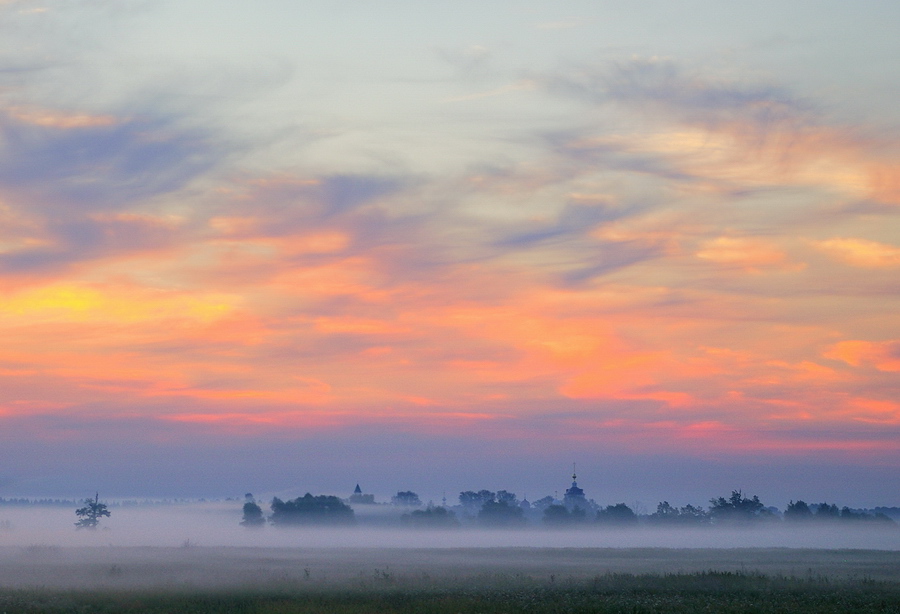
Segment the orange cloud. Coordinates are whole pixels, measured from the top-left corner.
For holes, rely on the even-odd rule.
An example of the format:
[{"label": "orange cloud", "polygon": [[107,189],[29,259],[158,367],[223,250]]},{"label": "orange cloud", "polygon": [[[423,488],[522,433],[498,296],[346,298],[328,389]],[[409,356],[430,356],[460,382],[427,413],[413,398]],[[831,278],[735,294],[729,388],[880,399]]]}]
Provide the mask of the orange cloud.
[{"label": "orange cloud", "polygon": [[367,335],[374,334],[385,335],[410,332],[409,328],[381,320],[349,317],[320,317],[313,320],[316,330],[328,334],[358,334]]},{"label": "orange cloud", "polygon": [[808,360],[805,360],[798,363],[791,363],[784,361],[770,361],[766,363],[767,365],[788,371],[792,374],[791,379],[800,382],[804,381],[825,382],[833,382],[845,380],[845,376],[830,368]]},{"label": "orange cloud", "polygon": [[237,296],[225,294],[211,294],[167,293],[137,287],[121,288],[108,288],[98,284],[66,283],[57,283],[49,285],[26,289],[0,300],[0,314],[14,315],[19,325],[31,321],[111,322],[160,321],[172,318],[209,322],[227,316],[241,300]]},{"label": "orange cloud", "polygon": [[852,401],[853,418],[858,421],[877,424],[889,424],[900,425],[900,403],[892,401],[881,400],[862,398],[857,398]]},{"label": "orange cloud", "polygon": [[[573,149],[612,148],[621,152],[637,154],[657,154],[665,157],[668,163],[692,177],[688,188],[727,191],[735,188],[778,185],[823,187],[856,198],[900,205],[900,157],[895,144],[861,135],[847,127],[816,124],[799,117],[784,116],[781,120],[766,124],[762,132],[754,113],[748,113],[747,119],[730,119],[726,121],[706,121],[689,118],[676,127],[659,126],[655,130],[599,137],[582,138],[568,143]],[[756,111],[768,104],[778,104],[758,101]]]},{"label": "orange cloud", "polygon": [[835,259],[856,267],[877,269],[882,268],[895,268],[900,267],[900,247],[863,239],[853,238],[833,238],[826,240],[814,242],[814,246],[827,253]]},{"label": "orange cloud", "polygon": [[802,269],[803,265],[791,264],[786,253],[767,240],[747,237],[720,237],[705,242],[695,254],[698,258],[729,267],[737,267],[749,272],[757,273],[765,269],[788,269],[795,270]]},{"label": "orange cloud", "polygon": [[827,358],[838,360],[855,367],[870,365],[880,371],[893,372],[900,372],[900,341],[895,340],[882,342],[875,342],[856,340],[839,342],[823,354]]},{"label": "orange cloud", "polygon": [[120,122],[116,117],[109,115],[95,115],[80,113],[71,113],[34,108],[14,107],[7,109],[8,115],[13,118],[22,122],[38,126],[65,129],[110,126]]}]

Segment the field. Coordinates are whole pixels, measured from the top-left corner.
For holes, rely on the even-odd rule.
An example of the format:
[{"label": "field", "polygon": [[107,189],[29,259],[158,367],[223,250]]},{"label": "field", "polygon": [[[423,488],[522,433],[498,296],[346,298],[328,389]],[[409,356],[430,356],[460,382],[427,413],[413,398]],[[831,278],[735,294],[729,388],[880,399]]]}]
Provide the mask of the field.
[{"label": "field", "polygon": [[485,612],[900,612],[900,551],[763,548],[702,549],[636,548],[292,548],[202,547],[187,543],[180,547],[63,547],[37,546],[0,548],[0,612],[218,612],[271,613],[310,612]]}]

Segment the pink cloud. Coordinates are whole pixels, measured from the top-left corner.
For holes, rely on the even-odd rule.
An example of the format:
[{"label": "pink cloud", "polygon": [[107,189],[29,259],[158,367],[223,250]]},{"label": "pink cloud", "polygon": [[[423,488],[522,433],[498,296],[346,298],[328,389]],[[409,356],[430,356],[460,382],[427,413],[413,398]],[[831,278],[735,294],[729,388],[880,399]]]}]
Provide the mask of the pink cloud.
[{"label": "pink cloud", "polygon": [[842,361],[854,367],[873,367],[879,371],[892,372],[900,372],[900,341],[881,341],[877,342],[857,340],[841,341],[834,345],[823,355],[827,358]]}]

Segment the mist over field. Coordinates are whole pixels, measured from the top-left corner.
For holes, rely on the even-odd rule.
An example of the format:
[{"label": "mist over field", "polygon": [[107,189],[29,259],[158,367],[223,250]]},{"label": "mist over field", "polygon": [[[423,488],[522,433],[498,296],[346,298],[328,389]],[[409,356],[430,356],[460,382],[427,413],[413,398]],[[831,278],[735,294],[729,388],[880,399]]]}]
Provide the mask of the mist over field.
[{"label": "mist over field", "polygon": [[401,511],[391,507],[358,508],[356,526],[263,527],[251,528],[240,526],[242,504],[237,501],[113,507],[111,517],[102,520],[98,530],[75,530],[73,510],[65,507],[21,506],[0,507],[0,545],[24,548],[35,546],[70,547],[215,547],[387,549],[444,548],[762,548],[867,549],[900,551],[900,528],[896,524],[878,525],[813,524],[801,526],[773,523],[737,528],[720,527],[666,528],[654,526],[617,527],[553,528],[536,525],[513,529],[494,529],[475,527],[444,529],[405,528],[397,525]]},{"label": "mist over field", "polygon": [[[88,601],[150,599],[240,599],[252,594],[259,600],[286,598],[298,603],[320,597],[326,610],[331,600],[359,594],[377,600],[381,594],[427,600],[432,595],[480,595],[503,602],[509,594],[520,600],[550,590],[560,596],[576,590],[602,594],[604,585],[635,598],[621,582],[639,582],[655,595],[663,578],[678,577],[709,592],[708,578],[738,587],[748,581],[760,586],[759,593],[776,602],[789,587],[802,586],[812,600],[829,598],[820,591],[839,585],[864,596],[873,582],[890,597],[900,585],[900,526],[880,523],[790,525],[780,521],[737,528],[710,526],[671,529],[658,526],[555,528],[534,524],[517,529],[490,529],[472,525],[440,530],[399,526],[402,509],[392,506],[360,506],[355,526],[241,526],[241,501],[227,501],[113,506],[96,530],[75,530],[73,509],[63,506],[0,506],[0,605],[7,609],[21,595],[28,595],[32,606],[75,594]],[[765,587],[769,581],[787,583],[778,594]],[[178,604],[152,611],[181,611]],[[708,594],[688,587],[685,594]],[[132,612],[144,612],[143,606],[130,605]],[[377,604],[358,611],[381,611]],[[56,611],[35,606],[30,611]],[[729,588],[729,596],[744,594]]]}]

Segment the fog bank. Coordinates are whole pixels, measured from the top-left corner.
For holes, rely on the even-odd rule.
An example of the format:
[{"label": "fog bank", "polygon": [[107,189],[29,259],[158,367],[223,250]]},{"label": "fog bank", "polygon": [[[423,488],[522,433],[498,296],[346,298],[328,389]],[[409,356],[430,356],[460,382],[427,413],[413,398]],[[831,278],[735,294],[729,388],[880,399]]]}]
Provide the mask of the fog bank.
[{"label": "fog bank", "polygon": [[892,525],[767,524],[761,524],[745,528],[706,527],[686,528],[633,527],[589,527],[577,529],[549,529],[541,527],[499,530],[468,528],[440,530],[423,530],[389,525],[340,527],[307,527],[289,528],[270,526],[248,528],[240,526],[241,505],[238,501],[173,505],[111,507],[112,516],[102,519],[98,530],[76,530],[74,509],[36,506],[0,507],[0,545],[21,547],[40,546],[78,547],[87,546],[173,547],[190,546],[216,547],[229,546],[272,548],[492,548],[515,547],[550,548],[764,548],[860,549],[900,551],[900,527]]}]

